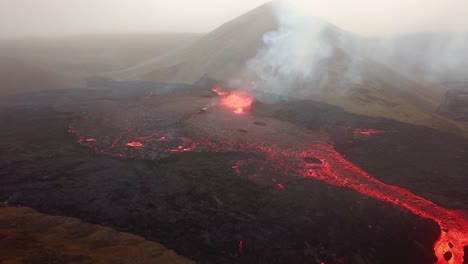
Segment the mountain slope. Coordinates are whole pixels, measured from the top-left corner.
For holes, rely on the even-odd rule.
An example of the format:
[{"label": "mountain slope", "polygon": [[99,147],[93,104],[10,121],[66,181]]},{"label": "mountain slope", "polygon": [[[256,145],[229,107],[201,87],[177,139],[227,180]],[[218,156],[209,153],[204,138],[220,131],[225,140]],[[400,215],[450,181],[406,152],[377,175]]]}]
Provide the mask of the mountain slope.
[{"label": "mountain slope", "polygon": [[180,49],[147,61],[137,66],[121,71],[114,72],[110,75],[117,79],[142,79],[158,81],[175,82],[182,82],[193,83],[206,73],[211,77],[219,79],[226,79],[234,76],[240,72],[244,67],[246,62],[256,54],[263,44],[262,38],[265,32],[271,31],[276,28],[276,20],[273,12],[273,8],[272,4],[266,4],[243,15],[221,26],[217,29],[202,38],[194,44],[186,48]]},{"label": "mountain slope", "polygon": [[0,40],[0,96],[26,92],[81,87],[86,85],[85,79],[90,76],[97,75],[110,71],[127,68],[141,62],[146,58],[159,56],[177,48],[192,44],[202,36],[198,34],[170,33],[161,33],[157,34],[120,34],[98,35],[85,35],[43,38],[9,39]]},{"label": "mountain slope", "polygon": [[156,57],[177,48],[192,44],[202,36],[198,34],[172,33],[144,34],[138,34],[115,34],[93,35],[76,35],[59,37],[15,39],[0,41],[0,57],[1,55],[42,66],[40,67],[63,74],[84,78],[94,75],[98,75],[105,72],[128,68],[141,62],[148,58]]},{"label": "mountain slope", "polygon": [[[435,113],[437,108],[443,100],[445,89],[423,80],[414,80],[383,63],[375,61],[359,48],[361,40],[358,36],[345,32],[334,26],[326,23],[321,36],[330,48],[332,54],[318,63],[314,75],[305,79],[295,79],[283,86],[281,92],[289,96],[323,101],[340,106],[351,112],[394,119],[405,122],[424,125],[451,132],[460,133],[457,123]],[[259,54],[263,47],[265,34],[278,29],[278,23],[273,4],[269,3],[259,7],[221,26],[192,45],[149,60],[137,66],[109,74],[114,78],[128,80],[149,80],[153,81],[193,83],[206,74],[212,78],[228,81],[232,78],[242,79],[246,83],[259,80],[245,75],[248,62]],[[288,56],[284,56],[286,62],[279,63],[280,67],[290,61]],[[259,88],[269,91],[271,87],[265,85]],[[301,47],[308,43],[296,43]],[[267,64],[266,71],[270,71]],[[360,79],[356,83],[353,79]]]}]

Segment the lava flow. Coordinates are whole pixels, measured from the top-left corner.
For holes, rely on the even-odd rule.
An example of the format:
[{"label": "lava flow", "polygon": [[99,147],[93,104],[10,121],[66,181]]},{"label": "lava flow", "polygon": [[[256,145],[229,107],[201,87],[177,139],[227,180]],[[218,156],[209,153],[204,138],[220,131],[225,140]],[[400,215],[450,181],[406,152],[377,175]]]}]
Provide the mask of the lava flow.
[{"label": "lava flow", "polygon": [[[364,195],[407,209],[414,214],[437,222],[441,230],[441,235],[434,245],[434,250],[440,264],[444,263],[457,264],[463,264],[464,246],[468,245],[468,221],[464,212],[452,211],[438,206],[432,202],[416,195],[403,188],[386,184],[375,179],[355,165],[345,159],[336,151],[332,145],[321,144],[312,146],[307,150],[300,152],[290,149],[261,148],[264,152],[266,158],[269,162],[268,167],[270,171],[264,171],[267,175],[274,171],[287,174],[298,173],[303,176],[320,180],[332,185],[354,189]],[[241,160],[233,168],[239,176],[243,168],[256,161],[248,160]],[[285,187],[281,184],[277,184],[274,188],[281,189]],[[259,166],[259,170],[266,170],[265,166]],[[276,183],[276,178],[271,180]]]},{"label": "lava flow", "polygon": [[322,172],[315,169],[305,169],[300,172],[304,177],[310,177],[321,180],[333,185],[351,188],[367,196],[402,207],[419,216],[433,220],[438,223],[441,230],[441,235],[434,245],[434,250],[438,259],[438,263],[444,263],[459,264],[463,263],[464,246],[468,245],[468,221],[464,212],[453,211],[440,207],[429,201],[412,193],[405,189],[383,183],[375,179],[355,165],[348,161],[335,151],[332,146],[327,146],[328,150],[322,149],[318,151],[315,149],[301,155],[321,154],[325,154],[323,159]]},{"label": "lava flow", "polygon": [[143,147],[143,144],[141,142],[137,142],[136,141],[128,143],[127,142],[126,146],[133,147]]},{"label": "lava flow", "polygon": [[[94,122],[69,125],[69,132],[78,136],[78,143],[93,148],[96,153],[106,153],[114,156],[156,159],[174,152],[186,152],[190,151],[201,152],[241,152],[254,154],[254,158],[239,161],[232,167],[238,175],[248,174],[248,179],[262,183],[267,182],[279,190],[285,189],[288,178],[305,177],[323,181],[332,185],[353,189],[362,194],[403,208],[421,217],[434,220],[440,226],[441,234],[433,247],[439,263],[459,264],[463,263],[464,246],[468,245],[468,218],[464,213],[443,208],[402,188],[386,184],[375,179],[339,154],[327,138],[311,131],[274,119],[262,118],[263,126],[255,125],[256,118],[251,115],[227,116],[220,111],[212,111],[201,115],[194,115],[184,121],[183,129],[176,123],[170,127],[164,127],[156,122],[151,133],[146,134],[139,130],[124,130],[112,139],[108,136],[99,136],[99,131],[89,130]],[[239,113],[244,113],[244,109],[251,106],[253,99],[250,95],[234,92],[223,94],[218,90],[220,105]],[[386,132],[367,129],[357,129],[354,133],[366,136],[380,135]],[[242,125],[248,133],[238,133],[238,125]],[[118,116],[114,120],[124,119]],[[228,129],[235,125],[237,129]],[[150,121],[142,120],[145,124]],[[156,133],[154,127],[159,129]]]}]

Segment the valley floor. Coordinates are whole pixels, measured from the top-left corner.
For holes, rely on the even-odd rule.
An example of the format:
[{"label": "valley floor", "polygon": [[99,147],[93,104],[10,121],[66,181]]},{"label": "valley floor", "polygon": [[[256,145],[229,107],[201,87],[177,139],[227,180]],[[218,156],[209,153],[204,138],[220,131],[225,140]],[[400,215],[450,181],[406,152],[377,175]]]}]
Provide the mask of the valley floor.
[{"label": "valley floor", "polygon": [[[177,153],[158,160],[114,157],[95,153],[89,148],[78,144],[76,136],[67,132],[70,122],[82,118],[78,114],[57,109],[56,103],[68,105],[104,100],[124,103],[145,97],[148,91],[143,88],[130,91],[122,87],[111,92],[86,90],[49,92],[28,98],[3,98],[0,121],[0,201],[30,207],[42,213],[78,218],[84,221],[112,227],[122,232],[129,232],[160,243],[182,255],[201,263],[377,263],[433,263],[435,259],[433,245],[440,233],[439,227],[434,221],[420,217],[391,204],[369,198],[349,188],[340,188],[311,178],[293,177],[281,188],[259,184],[237,175],[232,168],[237,161],[257,158],[248,153],[237,152],[215,153]],[[299,102],[286,105],[257,106],[256,114],[299,124],[330,136],[338,152],[383,182],[405,188],[417,195],[450,209],[466,209],[468,179],[465,175],[468,157],[468,141],[460,137],[417,126],[355,115],[312,102]],[[45,258],[84,263],[95,257],[89,250],[102,255],[103,259],[120,256],[131,258],[157,252],[156,257],[171,257],[185,263],[183,259],[159,246],[135,236],[97,227],[72,220],[44,216],[48,221],[42,222],[31,209],[4,207],[0,209],[0,242],[11,246],[11,260],[30,245],[33,263],[43,263]],[[75,253],[58,250],[67,246],[53,230],[64,230],[72,232],[69,242]],[[399,132],[370,136],[348,132],[363,128]],[[107,248],[107,237],[116,237],[115,244]],[[54,243],[43,246],[36,246],[43,238]],[[35,255],[36,249],[45,247],[45,255]],[[81,240],[73,245],[75,235]],[[304,109],[308,109],[307,115],[300,115]]]}]

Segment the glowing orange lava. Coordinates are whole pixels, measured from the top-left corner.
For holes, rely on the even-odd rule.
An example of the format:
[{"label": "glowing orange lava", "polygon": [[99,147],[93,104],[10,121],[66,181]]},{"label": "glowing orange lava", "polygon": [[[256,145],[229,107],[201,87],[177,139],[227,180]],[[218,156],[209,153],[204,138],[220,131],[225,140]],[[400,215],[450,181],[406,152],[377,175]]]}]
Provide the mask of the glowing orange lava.
[{"label": "glowing orange lava", "polygon": [[[285,188],[284,181],[286,177],[293,174],[320,180],[332,185],[353,189],[366,196],[386,202],[407,210],[421,217],[434,220],[439,226],[441,230],[440,238],[434,243],[434,252],[438,259],[437,264],[463,264],[464,246],[468,245],[468,217],[464,212],[442,208],[434,203],[414,194],[403,188],[384,183],[376,179],[338,153],[330,142],[324,141],[312,144],[304,142],[303,146],[293,149],[270,145],[266,145],[262,142],[252,139],[248,142],[240,142],[232,141],[220,134],[220,139],[205,140],[198,140],[181,136],[174,137],[162,132],[136,138],[129,134],[119,135],[110,143],[106,143],[107,149],[98,144],[102,140],[87,140],[91,137],[78,133],[74,124],[69,124],[68,131],[78,137],[78,143],[92,147],[96,153],[107,153],[114,156],[123,157],[125,153],[116,153],[120,146],[141,147],[152,151],[168,152],[211,151],[215,152],[230,151],[240,151],[263,154],[265,164],[258,165],[259,174],[264,173],[270,175],[268,169],[275,174],[275,178],[267,178],[273,182],[276,189],[280,190]],[[238,93],[232,93],[223,99],[221,104],[236,111],[250,106],[253,100],[249,95]],[[255,160],[248,159],[239,161],[231,167],[239,176],[244,168],[255,166]],[[369,136],[385,133],[385,131],[376,131],[368,129],[358,129],[353,133]],[[276,183],[282,181],[283,184]]]},{"label": "glowing orange lava", "polygon": [[232,112],[234,112],[234,113],[238,114],[242,114],[244,110],[242,109],[244,108],[238,108]]},{"label": "glowing orange lava", "polygon": [[238,92],[234,92],[225,98],[221,100],[221,104],[228,108],[234,109],[233,112],[237,114],[241,114],[244,113],[244,109],[248,108],[252,105],[253,99],[250,95],[243,93]]},{"label": "glowing orange lava", "polygon": [[437,263],[463,264],[464,246],[468,244],[468,221],[466,216],[463,212],[459,212],[446,209],[439,206],[430,201],[416,195],[403,188],[386,184],[375,179],[361,169],[344,158],[330,146],[320,146],[321,150],[316,149],[304,152],[300,156],[309,156],[314,155],[323,157],[322,173],[313,168],[301,170],[300,173],[306,177],[310,177],[321,180],[332,185],[351,188],[367,196],[405,208],[411,212],[424,218],[431,219],[438,223],[441,230],[440,238],[435,242],[434,247],[435,254],[438,259]]},{"label": "glowing orange lava", "polygon": [[140,142],[129,142],[131,143],[127,143],[126,146],[133,147],[143,147],[143,144]]},{"label": "glowing orange lava", "polygon": [[[386,202],[405,209],[421,217],[434,220],[439,225],[441,232],[439,239],[434,244],[434,251],[437,258],[437,264],[462,264],[464,257],[464,246],[468,245],[468,217],[464,212],[446,209],[432,202],[414,194],[403,188],[386,184],[377,180],[357,166],[347,160],[337,152],[331,144],[317,144],[301,152],[291,149],[283,149],[254,145],[244,146],[249,149],[255,149],[264,153],[274,171],[287,174],[297,172],[303,176],[323,181],[331,185],[353,189],[366,196]],[[240,160],[231,168],[240,176],[242,167],[250,164],[251,160]],[[306,162],[308,157],[317,157],[322,164]],[[284,185],[276,184],[275,189],[283,189]],[[276,178],[271,180],[276,183]],[[288,159],[293,162],[284,161]]]},{"label": "glowing orange lava", "polygon": [[88,143],[92,142],[96,142],[96,139],[92,138],[89,138],[85,139],[80,139],[79,138],[78,143],[88,142]]},{"label": "glowing orange lava", "polygon": [[282,184],[278,184],[274,187],[279,190],[285,189],[284,188],[284,186]]}]

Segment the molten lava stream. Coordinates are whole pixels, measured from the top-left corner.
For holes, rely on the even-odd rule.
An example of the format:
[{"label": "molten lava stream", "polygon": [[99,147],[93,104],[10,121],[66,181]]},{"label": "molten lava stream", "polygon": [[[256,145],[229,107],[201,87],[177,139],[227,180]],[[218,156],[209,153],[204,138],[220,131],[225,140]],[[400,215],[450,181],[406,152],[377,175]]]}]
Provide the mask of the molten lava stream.
[{"label": "molten lava stream", "polygon": [[[225,151],[243,151],[263,154],[277,175],[290,175],[290,173],[298,173],[305,177],[309,177],[320,180],[332,185],[351,188],[364,195],[404,208],[417,215],[437,222],[441,229],[441,235],[434,245],[434,250],[438,259],[438,263],[459,264],[463,263],[464,246],[468,244],[468,219],[463,213],[443,208],[402,188],[386,184],[373,178],[357,166],[348,161],[337,152],[331,144],[323,142],[312,146],[304,151],[268,146],[251,135],[247,138],[245,143],[234,142],[227,139],[194,141],[186,137],[168,138],[162,133],[155,133],[149,136],[141,137],[135,137],[130,141],[123,141],[121,135],[117,136],[108,148],[98,149],[99,142],[76,131],[75,124],[70,124],[69,132],[78,135],[78,143],[93,147],[96,153],[107,153],[112,155],[110,151],[123,146],[153,149],[160,151],[173,152],[199,151],[203,150],[216,152]],[[253,100],[250,96],[238,93],[230,93],[221,99],[221,104],[237,113],[243,113],[244,109],[250,106]],[[236,164],[233,169],[240,174],[240,167],[249,165],[249,161]],[[159,144],[172,143],[177,143],[177,148],[159,147]],[[383,132],[373,133],[369,130],[359,130],[358,132],[366,135],[378,134]],[[317,162],[308,163],[305,158],[316,157]],[[283,185],[279,183],[275,188],[284,189]],[[300,142],[311,142],[301,139]],[[121,153],[113,155],[123,156]],[[132,136],[127,134],[126,139]]]},{"label": "molten lava stream", "polygon": [[313,178],[324,181],[332,185],[351,188],[367,196],[402,207],[419,216],[433,220],[438,223],[441,230],[441,235],[434,245],[434,250],[439,263],[459,264],[463,263],[464,246],[468,245],[468,221],[463,212],[452,211],[438,206],[432,202],[427,200],[412,193],[405,189],[383,183],[375,179],[355,165],[348,161],[335,151],[333,146],[325,146],[321,145],[313,150],[301,153],[300,156],[316,156],[323,159],[322,171],[313,169],[306,168],[300,171],[303,176]]}]

